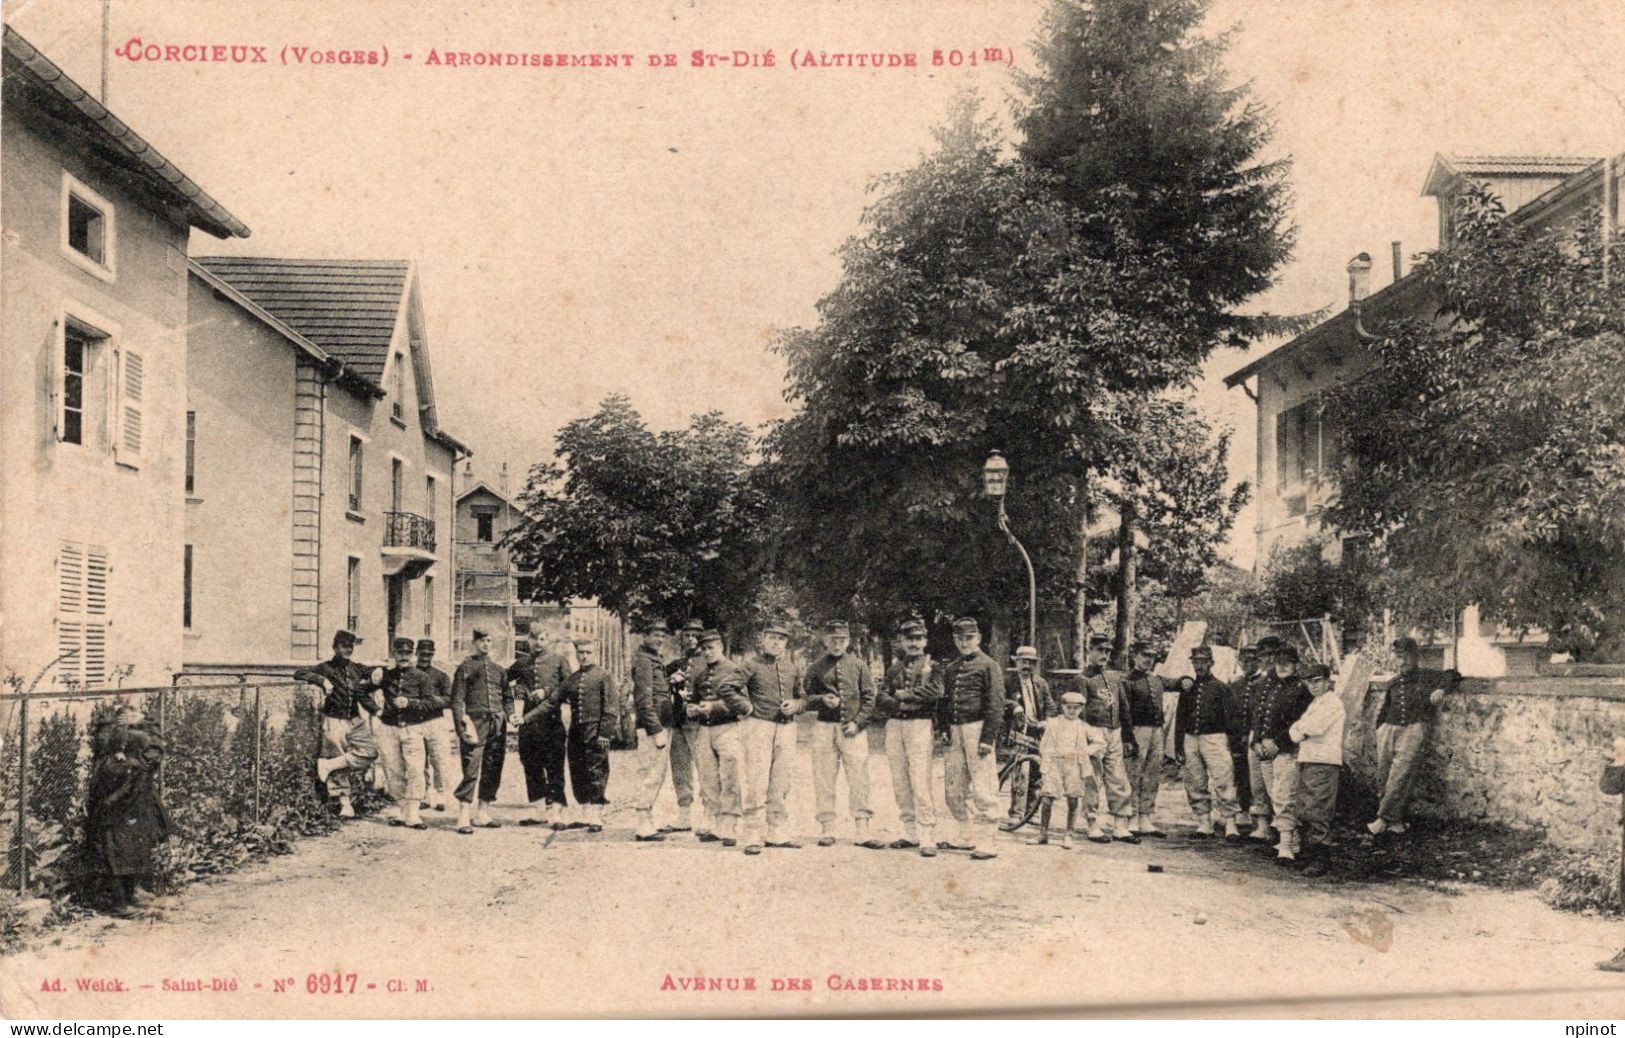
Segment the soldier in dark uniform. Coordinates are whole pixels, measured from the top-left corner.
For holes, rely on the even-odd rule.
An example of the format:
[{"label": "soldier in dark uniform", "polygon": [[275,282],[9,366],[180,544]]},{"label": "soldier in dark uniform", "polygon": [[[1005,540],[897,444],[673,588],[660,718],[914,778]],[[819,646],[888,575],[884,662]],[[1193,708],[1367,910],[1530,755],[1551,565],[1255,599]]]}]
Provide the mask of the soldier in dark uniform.
[{"label": "soldier in dark uniform", "polygon": [[1205,644],[1191,649],[1190,658],[1195,674],[1190,688],[1181,693],[1175,728],[1186,793],[1198,824],[1193,836],[1206,838],[1214,835],[1215,815],[1223,821],[1225,839],[1233,842],[1241,838],[1235,820],[1238,809],[1235,796],[1234,762],[1230,750],[1230,732],[1232,728],[1229,717],[1233,697],[1230,688],[1212,674],[1213,651]]},{"label": "soldier in dark uniform", "polygon": [[838,772],[845,771],[848,790],[848,804],[854,819],[854,843],[866,846],[877,844],[868,831],[872,811],[869,806],[868,739],[862,732],[873,716],[875,695],[872,677],[865,662],[849,652],[850,634],[846,620],[829,620],[824,627],[825,652],[808,667],[806,678],[807,703],[817,716],[813,728],[812,759],[816,815],[821,831],[818,846],[832,846],[836,840],[834,829],[836,783]]},{"label": "soldier in dark uniform", "polygon": [[653,825],[653,807],[665,782],[669,767],[668,743],[674,736],[674,705],[662,652],[669,631],[665,621],[653,618],[640,624],[643,637],[633,656],[631,667],[634,715],[644,737],[637,740],[638,778],[632,800],[638,819],[634,834],[636,841],[662,841],[666,835]]},{"label": "soldier in dark uniform", "polygon": [[1412,783],[1422,761],[1438,706],[1459,683],[1460,675],[1456,670],[1427,670],[1420,667],[1420,649],[1414,638],[1402,637],[1391,645],[1401,658],[1401,671],[1387,685],[1377,725],[1378,774],[1377,785],[1381,796],[1377,817],[1367,827],[1374,836],[1403,833],[1407,829],[1404,817]]},{"label": "soldier in dark uniform", "polygon": [[419,815],[426,755],[424,738],[427,725],[436,720],[450,701],[438,698],[435,686],[426,673],[413,665],[414,641],[408,637],[396,637],[392,644],[393,665],[383,671],[381,683],[382,703],[377,713],[379,750],[388,792],[395,802],[385,815],[390,825],[424,829],[428,828]]},{"label": "soldier in dark uniform", "polygon": [[715,820],[718,832],[698,831],[697,836],[703,841],[720,839],[725,848],[737,845],[737,826],[742,810],[741,776],[743,765],[743,748],[738,721],[751,714],[751,703],[745,692],[745,672],[725,656],[722,637],[717,631],[705,631],[699,640],[705,660],[704,669],[692,679],[687,705],[685,731],[690,738],[700,785],[700,794],[708,815]]},{"label": "soldier in dark uniform", "polygon": [[334,657],[314,667],[300,669],[294,673],[295,679],[322,686],[325,693],[319,706],[322,722],[319,756],[315,764],[318,780],[325,790],[336,795],[340,803],[339,817],[355,818],[352,797],[352,771],[364,773],[378,758],[378,748],[367,715],[378,707],[374,686],[361,666],[351,659],[355,647],[362,640],[350,631],[340,630],[333,637]]},{"label": "soldier in dark uniform", "polygon": [[1004,707],[1003,669],[981,650],[981,635],[976,619],[963,616],[954,623],[954,638],[957,656],[944,667],[944,691],[941,713],[949,729],[950,741],[945,763],[944,784],[946,804],[960,831],[952,841],[938,840],[939,849],[970,851],[974,861],[995,858],[995,852],[977,849],[972,827],[972,806],[978,823],[993,824],[998,808],[994,771],[994,750],[998,742]]},{"label": "soldier in dark uniform", "polygon": [[[451,676],[433,665],[436,649],[434,640],[424,638],[416,642],[417,666],[427,676],[434,687],[436,696],[444,702],[439,718],[423,728],[424,741],[429,773],[425,777],[425,790],[429,788],[431,780],[435,796],[433,802],[434,810],[446,811],[456,781],[460,778],[460,763],[456,748],[456,739],[452,726],[450,703]],[[420,808],[430,807],[429,801],[420,802]]]},{"label": "soldier in dark uniform", "polygon": [[1271,824],[1275,810],[1265,778],[1262,762],[1258,755],[1255,734],[1257,709],[1262,700],[1273,695],[1273,687],[1276,682],[1273,665],[1274,653],[1282,642],[1278,637],[1271,635],[1260,639],[1257,644],[1258,658],[1261,670],[1249,681],[1247,725],[1247,780],[1250,790],[1250,814],[1253,826],[1248,839],[1262,843],[1271,843]]},{"label": "soldier in dark uniform", "polygon": [[1254,708],[1250,729],[1254,748],[1274,812],[1273,825],[1277,833],[1277,857],[1286,863],[1295,860],[1297,847],[1296,819],[1294,796],[1297,783],[1296,742],[1289,736],[1290,728],[1306,711],[1314,698],[1298,675],[1298,650],[1289,643],[1283,643],[1274,650],[1274,679],[1264,686]]},{"label": "soldier in dark uniform", "polygon": [[[695,769],[693,749],[686,734],[687,717],[684,706],[692,681],[705,666],[699,648],[699,636],[704,633],[704,626],[696,620],[689,620],[680,631],[680,655],[665,666],[666,675],[673,702],[673,730],[669,744],[669,758],[672,783],[677,804],[677,818],[675,822],[661,827],[661,832],[686,832],[692,830],[691,809],[694,797]],[[703,818],[699,831],[706,836],[711,836],[710,821]]]},{"label": "soldier in dark uniform", "polygon": [[788,628],[780,623],[771,623],[763,630],[757,655],[745,665],[746,691],[753,710],[740,724],[744,755],[743,802],[745,854],[760,854],[763,847],[799,848],[783,831],[788,818],[788,797],[796,740],[795,719],[805,708],[802,669],[788,651]]},{"label": "soldier in dark uniform", "polygon": [[562,814],[566,807],[565,780],[567,737],[556,702],[547,707],[543,706],[569,676],[569,667],[563,656],[554,650],[521,657],[508,671],[516,699],[520,702],[521,716],[518,732],[518,751],[525,778],[527,799],[532,805],[533,815],[520,821],[519,825],[547,825],[555,829],[565,826]]},{"label": "soldier in dark uniform", "polygon": [[1141,837],[1164,837],[1164,833],[1156,827],[1154,818],[1164,756],[1163,678],[1153,673],[1155,650],[1149,642],[1135,641],[1130,648],[1131,668],[1124,681],[1129,710],[1130,726],[1137,754],[1127,765],[1135,812],[1129,831]]},{"label": "soldier in dark uniform", "polygon": [[[1084,799],[1089,825],[1088,839],[1098,844],[1115,840],[1131,843],[1141,842],[1128,825],[1134,811],[1132,788],[1128,779],[1126,760],[1135,756],[1136,748],[1123,673],[1107,667],[1111,649],[1111,639],[1103,634],[1090,637],[1086,665],[1079,676],[1079,688],[1086,696],[1085,722],[1103,730],[1105,747],[1101,755],[1093,760],[1093,780],[1097,788]],[[1099,813],[1099,787],[1104,787],[1108,808],[1113,819],[1113,832],[1108,836],[1103,830]]]},{"label": "soldier in dark uniform", "polygon": [[877,699],[877,715],[884,719],[886,750],[903,836],[889,844],[892,849],[918,849],[923,857],[937,855],[935,839],[936,812],[932,775],[933,728],[943,690],[941,672],[926,651],[928,628],[923,620],[911,619],[901,627],[902,656],[894,661],[883,677]]},{"label": "soldier in dark uniform", "polygon": [[1258,677],[1259,666],[1257,645],[1247,644],[1238,649],[1237,656],[1241,671],[1234,681],[1225,684],[1231,693],[1226,700],[1226,718],[1238,809],[1237,824],[1245,823],[1250,819],[1251,787],[1247,756],[1247,728],[1251,711],[1252,691]]},{"label": "soldier in dark uniform", "polygon": [[[460,805],[456,831],[463,834],[471,834],[475,826],[495,828],[501,823],[490,817],[488,809],[500,788],[508,721],[515,701],[505,670],[490,659],[491,637],[486,631],[475,629],[472,634],[474,652],[459,666],[453,679],[451,701],[455,730],[460,741],[463,778],[455,792]],[[471,821],[470,812],[477,793],[478,808]]]},{"label": "soldier in dark uniform", "polygon": [[608,752],[612,732],[618,731],[621,701],[613,676],[596,664],[596,646],[590,641],[582,640],[574,643],[580,666],[544,702],[542,709],[557,712],[558,703],[568,703],[571,713],[568,736],[568,756],[571,785],[578,803],[582,805],[588,831],[601,832],[610,766]]}]

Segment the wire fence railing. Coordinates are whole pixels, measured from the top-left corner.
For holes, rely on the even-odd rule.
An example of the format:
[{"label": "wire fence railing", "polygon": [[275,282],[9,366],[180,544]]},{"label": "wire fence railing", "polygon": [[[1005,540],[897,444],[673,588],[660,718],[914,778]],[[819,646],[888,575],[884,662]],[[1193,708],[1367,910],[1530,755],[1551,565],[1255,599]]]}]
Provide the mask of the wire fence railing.
[{"label": "wire fence railing", "polygon": [[316,704],[320,688],[288,680],[224,682],[213,676],[197,683],[147,688],[19,693],[0,695],[0,738],[0,844],[6,852],[0,890],[24,898],[94,901],[100,878],[87,831],[87,803],[98,760],[95,733],[125,709],[145,715],[141,727],[160,735],[163,751],[151,776],[168,821],[168,838],[159,845],[153,860],[154,881],[167,888],[234,867],[251,858],[286,850],[292,840],[332,829],[334,822],[315,784],[312,763],[318,752],[320,725]]}]

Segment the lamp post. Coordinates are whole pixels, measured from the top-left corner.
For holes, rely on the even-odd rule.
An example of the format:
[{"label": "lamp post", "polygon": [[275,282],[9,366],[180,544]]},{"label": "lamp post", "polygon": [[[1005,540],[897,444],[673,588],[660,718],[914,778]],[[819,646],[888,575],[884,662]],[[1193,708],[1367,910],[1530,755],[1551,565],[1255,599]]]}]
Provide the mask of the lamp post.
[{"label": "lamp post", "polygon": [[1005,507],[1005,496],[1008,488],[1009,474],[1009,465],[1000,452],[994,450],[987,458],[982,471],[985,494],[998,502],[998,526],[1019,552],[1025,565],[1028,581],[1028,636],[1026,644],[1037,647],[1036,618],[1036,581],[1035,572],[1028,552],[1011,529]]}]

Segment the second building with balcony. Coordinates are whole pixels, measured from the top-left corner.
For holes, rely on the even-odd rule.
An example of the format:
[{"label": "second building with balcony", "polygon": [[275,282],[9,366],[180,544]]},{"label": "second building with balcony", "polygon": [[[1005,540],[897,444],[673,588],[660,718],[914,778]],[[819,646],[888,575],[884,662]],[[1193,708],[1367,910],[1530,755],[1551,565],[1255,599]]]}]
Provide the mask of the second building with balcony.
[{"label": "second building with balcony", "polygon": [[452,472],[468,451],[438,426],[417,272],[409,262],[210,257],[191,262],[186,489],[186,669],[194,673],[284,670],[326,655],[333,631],[350,628],[365,640],[358,659],[383,659],[392,636],[432,637],[450,651],[452,639]]}]

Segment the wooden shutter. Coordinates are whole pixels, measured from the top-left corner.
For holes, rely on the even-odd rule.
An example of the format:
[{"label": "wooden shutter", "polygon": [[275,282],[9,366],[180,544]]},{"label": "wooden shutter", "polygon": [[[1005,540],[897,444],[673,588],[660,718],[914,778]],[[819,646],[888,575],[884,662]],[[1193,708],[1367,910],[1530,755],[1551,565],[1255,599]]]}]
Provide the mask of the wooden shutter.
[{"label": "wooden shutter", "polygon": [[126,348],[120,351],[117,424],[114,443],[117,460],[122,464],[137,466],[143,449],[144,427],[144,357],[139,353]]},{"label": "wooden shutter", "polygon": [[57,664],[58,677],[65,683],[76,682],[90,689],[103,686],[107,678],[107,650],[110,565],[107,549],[71,542],[62,542],[57,559],[57,655],[66,657]]},{"label": "wooden shutter", "polygon": [[1297,456],[1298,440],[1296,435],[1297,413],[1295,409],[1279,412],[1276,417],[1276,435],[1277,487],[1281,488],[1296,483],[1298,478],[1298,460]]}]

